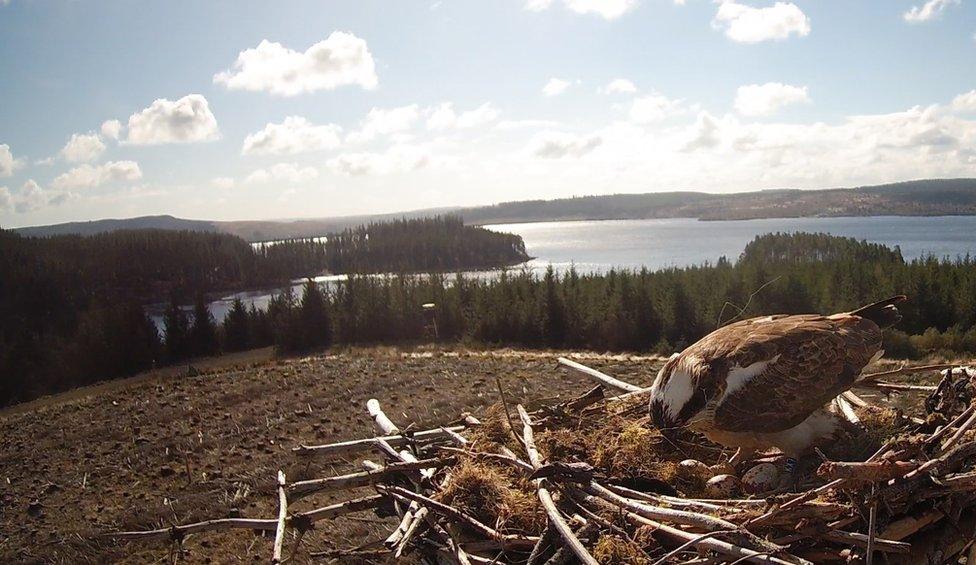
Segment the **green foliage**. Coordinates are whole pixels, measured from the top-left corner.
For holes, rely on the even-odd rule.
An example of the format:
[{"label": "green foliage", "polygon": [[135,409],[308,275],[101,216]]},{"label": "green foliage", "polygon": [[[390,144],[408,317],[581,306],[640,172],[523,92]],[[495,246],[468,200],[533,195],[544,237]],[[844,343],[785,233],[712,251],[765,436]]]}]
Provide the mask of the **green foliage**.
[{"label": "green foliage", "polygon": [[225,318],[222,325],[223,333],[223,343],[225,351],[241,351],[247,349],[251,343],[251,323],[248,312],[240,298],[235,298],[234,303]]},{"label": "green foliage", "polygon": [[[770,234],[754,239],[735,263],[721,257],[716,263],[654,271],[611,271],[604,274],[557,273],[550,269],[540,276],[524,270],[504,271],[494,277],[395,274],[389,275],[352,274],[345,280],[324,288],[309,280],[298,298],[288,286],[272,298],[265,312],[236,301],[220,330],[224,351],[272,345],[284,353],[324,349],[334,343],[359,344],[416,342],[424,339],[426,319],[422,304],[432,303],[441,341],[517,346],[670,353],[686,346],[708,332],[735,319],[771,313],[838,312],[902,292],[911,298],[900,308],[905,319],[884,337],[889,355],[912,358],[931,353],[976,353],[976,265],[973,258],[904,260],[897,249],[824,234]],[[162,357],[168,363],[216,351],[216,325],[199,296],[192,324],[175,299],[166,312],[164,346],[140,309],[136,293],[102,298],[96,290],[105,278],[74,274],[63,264],[10,234],[0,231],[0,266],[11,274],[0,279],[0,400],[7,402],[144,369]],[[349,231],[333,240],[332,246],[303,241],[255,254],[257,265],[277,264],[281,273],[340,256],[346,269],[384,270],[405,266],[396,256],[407,252],[425,256],[423,244],[393,241],[405,233],[372,227]],[[459,227],[452,219],[401,225],[425,232],[424,242],[442,241],[426,253],[433,257],[443,249],[454,249],[454,263],[475,262],[465,246],[436,238]],[[497,258],[521,253],[520,240],[501,240],[507,250]],[[204,269],[192,271],[194,281],[205,280]],[[430,259],[429,268],[451,263]],[[107,308],[108,303],[128,305],[124,308]]]},{"label": "green foliage", "polygon": [[164,315],[164,346],[167,361],[172,363],[188,357],[190,353],[189,330],[189,319],[174,298],[170,303]]},{"label": "green foliage", "polygon": [[434,302],[441,339],[525,347],[555,347],[667,353],[682,349],[708,332],[737,319],[771,313],[841,312],[900,292],[909,295],[910,301],[900,307],[905,319],[886,335],[886,350],[892,356],[911,357],[939,351],[976,352],[976,329],[971,305],[976,304],[976,261],[966,258],[950,261],[931,258],[905,262],[898,251],[866,242],[820,234],[769,234],[752,241],[735,265],[723,258],[715,264],[657,271],[611,271],[605,274],[580,274],[573,269],[561,275],[549,269],[542,277],[523,271],[504,271],[494,279],[434,276],[352,277],[338,284],[331,298],[338,343],[363,343],[418,341],[423,335],[422,303]]},{"label": "green foliage", "polygon": [[206,356],[216,354],[219,350],[219,346],[216,323],[208,308],[204,294],[199,294],[194,305],[193,320],[187,336],[188,342],[187,350],[193,356]]},{"label": "green foliage", "polygon": [[[215,233],[157,230],[125,230],[88,236],[63,235],[45,238],[24,237],[0,229],[0,404],[57,391],[94,380],[130,374],[150,366],[155,358],[171,363],[220,351],[219,333],[223,334],[228,351],[277,343],[285,352],[325,347],[332,339],[327,297],[313,293],[301,304],[277,304],[275,312],[244,311],[243,304],[236,305],[221,332],[205,305],[204,293],[247,288],[265,288],[328,271],[347,269],[366,272],[435,270],[506,265],[526,259],[523,242],[519,237],[464,225],[458,218],[442,217],[365,226],[326,237],[327,243],[299,239],[256,248],[235,236]],[[164,347],[146,329],[140,304],[171,298],[165,317]],[[110,335],[120,347],[131,347],[133,359],[118,358],[106,350],[111,344]],[[107,303],[133,305],[126,316],[105,310]],[[197,298],[193,317],[188,317],[179,306],[189,297]]]}]

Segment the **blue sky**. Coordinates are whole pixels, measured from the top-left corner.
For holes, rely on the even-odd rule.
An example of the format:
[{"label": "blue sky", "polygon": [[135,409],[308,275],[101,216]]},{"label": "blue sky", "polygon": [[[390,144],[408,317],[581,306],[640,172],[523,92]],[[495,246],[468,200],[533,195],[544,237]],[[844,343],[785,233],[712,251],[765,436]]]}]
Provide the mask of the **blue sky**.
[{"label": "blue sky", "polygon": [[141,2],[130,0],[0,0],[0,225],[9,227],[66,221],[165,213],[191,218],[234,219],[317,217],[589,194],[690,189],[724,192],[780,187],[815,188],[933,177],[976,176],[976,4],[971,0],[826,1],[698,0],[287,1]]}]

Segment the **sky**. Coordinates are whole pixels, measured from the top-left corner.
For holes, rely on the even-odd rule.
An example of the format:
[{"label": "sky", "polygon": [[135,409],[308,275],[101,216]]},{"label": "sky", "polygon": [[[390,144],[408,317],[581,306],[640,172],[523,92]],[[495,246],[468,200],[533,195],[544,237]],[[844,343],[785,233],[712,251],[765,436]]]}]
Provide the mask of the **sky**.
[{"label": "sky", "polygon": [[853,186],[932,177],[976,177],[976,0],[428,0],[274,1],[0,0],[0,226],[9,227],[156,214],[219,220],[324,217],[580,195],[691,190],[730,192],[762,189]]}]

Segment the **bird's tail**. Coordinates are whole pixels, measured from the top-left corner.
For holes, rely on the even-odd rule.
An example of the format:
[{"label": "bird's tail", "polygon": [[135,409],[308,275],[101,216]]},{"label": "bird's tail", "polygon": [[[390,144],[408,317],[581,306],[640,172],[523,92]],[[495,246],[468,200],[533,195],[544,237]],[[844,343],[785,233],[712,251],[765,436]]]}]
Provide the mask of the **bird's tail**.
[{"label": "bird's tail", "polygon": [[867,305],[849,313],[872,321],[883,329],[892,326],[901,320],[902,317],[896,305],[908,299],[906,295],[897,295],[878,302]]}]

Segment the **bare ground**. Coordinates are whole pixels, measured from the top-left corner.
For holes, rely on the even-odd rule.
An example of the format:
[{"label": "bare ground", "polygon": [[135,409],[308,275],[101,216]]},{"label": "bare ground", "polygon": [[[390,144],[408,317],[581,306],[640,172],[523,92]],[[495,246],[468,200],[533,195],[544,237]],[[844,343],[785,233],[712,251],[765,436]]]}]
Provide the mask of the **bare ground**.
[{"label": "bare ground", "polygon": [[[325,443],[374,435],[372,423],[365,410],[365,401],[376,396],[396,424],[429,427],[452,421],[463,411],[476,412],[498,400],[497,376],[507,395],[529,404],[579,394],[591,384],[554,368],[556,353],[508,351],[402,350],[376,347],[296,359],[266,362],[267,351],[203,365],[206,372],[192,377],[173,369],[75,391],[0,412],[0,563],[165,562],[172,557],[169,543],[115,543],[98,539],[96,534],[119,529],[144,529],[229,515],[236,508],[244,517],[273,518],[277,511],[273,485],[277,469],[283,468],[291,481],[358,468],[358,461],[324,460],[309,464],[294,457],[289,450],[299,443]],[[272,539],[245,530],[192,535],[184,542],[184,560],[194,563],[224,563],[269,561]],[[330,522],[320,522],[301,544],[294,561],[307,562],[309,552],[352,547],[385,537],[391,522],[365,512]],[[656,357],[582,355],[585,363],[637,384],[649,385],[662,362]],[[352,497],[352,493],[308,497],[295,510],[309,509]],[[286,553],[295,545],[289,538]]]}]

